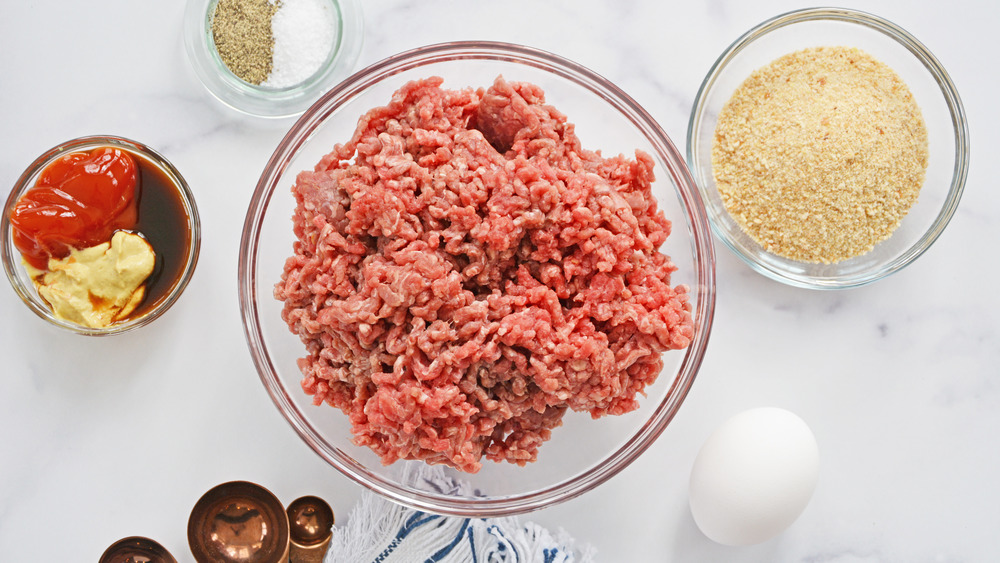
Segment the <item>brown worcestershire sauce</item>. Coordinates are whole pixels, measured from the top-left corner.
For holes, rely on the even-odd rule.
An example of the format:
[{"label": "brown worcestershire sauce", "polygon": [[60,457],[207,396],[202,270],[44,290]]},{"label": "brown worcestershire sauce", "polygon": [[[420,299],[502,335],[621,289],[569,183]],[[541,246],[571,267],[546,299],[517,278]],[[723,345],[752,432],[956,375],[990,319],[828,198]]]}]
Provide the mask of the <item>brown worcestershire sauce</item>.
[{"label": "brown worcestershire sauce", "polygon": [[144,315],[165,299],[182,276],[191,247],[191,234],[188,228],[188,215],[180,195],[180,187],[164,170],[141,154],[129,151],[136,159],[140,171],[138,220],[133,230],[143,236],[151,245],[156,255],[154,270],[146,282],[146,295],[142,303],[128,317],[135,318]]}]

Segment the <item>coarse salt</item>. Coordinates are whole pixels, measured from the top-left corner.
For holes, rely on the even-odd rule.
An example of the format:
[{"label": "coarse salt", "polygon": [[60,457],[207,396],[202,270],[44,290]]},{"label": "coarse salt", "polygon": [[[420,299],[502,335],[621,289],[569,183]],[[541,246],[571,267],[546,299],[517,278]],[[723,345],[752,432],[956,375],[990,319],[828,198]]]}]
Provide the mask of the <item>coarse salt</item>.
[{"label": "coarse salt", "polygon": [[268,77],[261,85],[272,88],[285,88],[294,86],[305,81],[318,71],[333,49],[335,38],[335,20],[329,0],[281,0],[279,7],[271,21],[274,42],[272,70]]}]

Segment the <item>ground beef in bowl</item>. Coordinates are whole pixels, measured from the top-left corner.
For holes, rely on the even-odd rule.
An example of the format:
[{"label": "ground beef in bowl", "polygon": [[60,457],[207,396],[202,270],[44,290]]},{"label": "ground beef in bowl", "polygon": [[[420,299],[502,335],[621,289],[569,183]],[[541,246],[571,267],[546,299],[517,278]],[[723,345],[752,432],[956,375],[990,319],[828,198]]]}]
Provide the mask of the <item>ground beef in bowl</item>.
[{"label": "ground beef in bowl", "polygon": [[284,302],[283,318],[306,345],[307,355],[299,360],[303,390],[349,415],[356,444],[372,448],[387,465],[399,459],[418,459],[475,473],[484,458],[523,464],[534,460],[567,409],[589,412],[594,418],[633,411],[644,388],[654,382],[662,367],[661,352],[685,348],[694,334],[687,287],[669,284],[675,265],[659,250],[671,228],[652,195],[653,159],[645,153],[607,158],[583,148],[565,116],[545,103],[543,91],[535,85],[497,79],[489,89],[443,89],[440,77],[410,82],[394,94],[389,104],[364,114],[353,137],[321,160],[313,170],[300,173],[292,190],[295,197],[294,232],[298,239],[274,295]]}]

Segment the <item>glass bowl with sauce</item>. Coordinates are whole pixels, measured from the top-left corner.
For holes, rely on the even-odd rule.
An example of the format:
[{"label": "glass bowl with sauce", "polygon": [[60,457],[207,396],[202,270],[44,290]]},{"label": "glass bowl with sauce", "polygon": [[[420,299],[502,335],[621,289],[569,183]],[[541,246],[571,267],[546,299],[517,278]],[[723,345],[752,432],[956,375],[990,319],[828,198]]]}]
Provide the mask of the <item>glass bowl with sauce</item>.
[{"label": "glass bowl with sauce", "polygon": [[[50,149],[34,160],[18,179],[6,201],[0,224],[0,254],[5,272],[15,291],[32,311],[50,323],[78,334],[100,336],[123,333],[149,324],[173,305],[187,286],[198,260],[200,245],[200,221],[193,195],[179,171],[159,153],[138,142],[116,136],[87,136],[68,141]],[[78,172],[66,172],[64,163],[76,160],[82,168],[85,155],[93,156],[99,153],[127,155],[134,164],[136,183],[134,211],[128,225],[116,224],[111,227],[115,233],[123,231],[137,235],[153,249],[155,259],[150,273],[145,279],[141,297],[107,326],[89,326],[55,313],[51,304],[40,294],[37,279],[47,272],[30,265],[47,262],[22,253],[26,243],[18,243],[18,232],[25,232],[24,224],[18,225],[15,210],[26,194],[38,194],[33,190],[50,181],[41,178],[61,177],[66,178]],[[73,211],[75,215],[107,213],[89,200]],[[95,189],[106,189],[108,184],[93,185],[92,180],[82,180]],[[89,293],[89,301],[99,307],[101,298]],[[72,256],[82,249],[67,243],[74,250]],[[38,199],[46,196],[28,195]],[[55,207],[66,204],[61,200]]]}]

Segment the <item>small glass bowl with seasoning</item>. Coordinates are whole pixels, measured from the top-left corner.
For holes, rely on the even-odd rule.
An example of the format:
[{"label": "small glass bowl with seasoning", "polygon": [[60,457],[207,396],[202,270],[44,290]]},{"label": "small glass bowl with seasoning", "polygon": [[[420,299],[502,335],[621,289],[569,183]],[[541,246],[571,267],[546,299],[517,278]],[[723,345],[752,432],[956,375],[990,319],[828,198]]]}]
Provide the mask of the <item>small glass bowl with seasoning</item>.
[{"label": "small glass bowl with seasoning", "polygon": [[718,239],[757,272],[788,285],[814,289],[842,289],[866,285],[898,271],[923,254],[943,231],[957,208],[968,173],[969,131],[961,99],[945,68],[921,42],[896,24],[868,13],[836,8],[815,8],[786,13],[765,21],[742,35],[724,51],[705,77],[695,101],[688,129],[687,159]]},{"label": "small glass bowl with seasoning", "polygon": [[118,334],[145,326],[163,314],[179,299],[194,271],[200,250],[200,221],[193,195],[179,171],[163,156],[141,143],[116,136],[88,136],[67,141],[43,153],[26,168],[7,197],[1,222],[0,255],[9,282],[25,304],[41,318],[58,327],[83,335],[100,336]]},{"label": "small glass bowl with seasoning", "polygon": [[196,75],[210,93],[225,105],[254,116],[279,118],[299,115],[331,86],[351,73],[357,60],[363,40],[363,24],[360,3],[355,0],[189,0],[185,9],[183,34],[187,56]]}]

